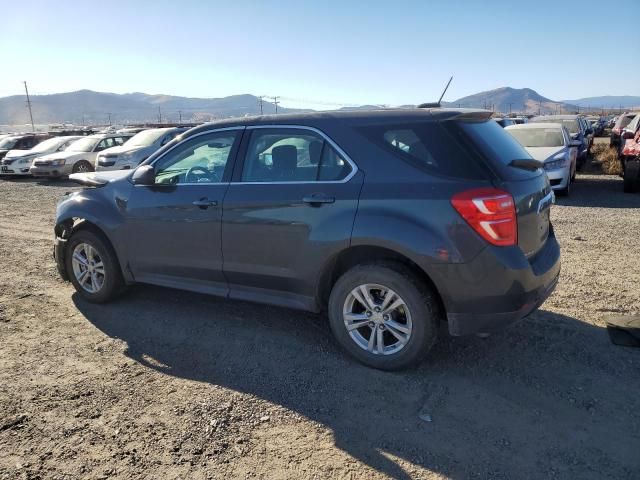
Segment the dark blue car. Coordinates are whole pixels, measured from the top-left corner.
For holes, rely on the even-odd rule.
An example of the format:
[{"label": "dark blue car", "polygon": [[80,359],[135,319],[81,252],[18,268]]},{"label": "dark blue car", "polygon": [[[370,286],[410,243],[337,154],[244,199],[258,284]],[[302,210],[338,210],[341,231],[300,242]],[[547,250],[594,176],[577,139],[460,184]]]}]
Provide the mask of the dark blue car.
[{"label": "dark blue car", "polygon": [[71,175],[73,179],[91,187],[62,199],[57,210],[55,255],[61,275],[72,282],[79,294],[90,302],[108,302],[132,283],[140,282],[318,312],[325,311],[338,342],[362,363],[381,369],[398,369],[419,361],[436,341],[442,322],[453,336],[488,332],[521,318],[538,308],[555,288],[560,269],[560,252],[549,217],[553,194],[541,163],[536,161],[483,110],[435,109],[365,111],[268,116],[221,121],[193,128],[160,149],[135,170]]}]

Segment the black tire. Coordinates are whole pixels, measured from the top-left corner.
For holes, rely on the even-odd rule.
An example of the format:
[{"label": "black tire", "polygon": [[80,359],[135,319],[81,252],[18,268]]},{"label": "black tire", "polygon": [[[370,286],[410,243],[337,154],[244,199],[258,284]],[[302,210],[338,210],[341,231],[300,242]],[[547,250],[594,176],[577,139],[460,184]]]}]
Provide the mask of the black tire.
[{"label": "black tire", "polygon": [[[434,294],[428,286],[414,275],[411,271],[399,264],[387,263],[374,263],[355,266],[342,275],[333,286],[329,299],[328,312],[331,329],[339,344],[352,356],[365,365],[382,370],[396,370],[412,366],[422,360],[437,340],[439,320],[438,303]],[[349,333],[343,320],[343,308],[351,291],[363,284],[377,284],[393,290],[404,301],[412,319],[412,328],[408,341],[399,351],[385,355],[372,353],[359,346]],[[364,325],[365,333],[372,333],[372,329]]]},{"label": "black tire", "polygon": [[625,164],[623,180],[623,191],[626,193],[637,193],[640,187],[640,161],[627,161]]},{"label": "black tire", "polygon": [[[117,258],[112,248],[104,237],[88,230],[80,230],[72,235],[67,244],[65,255],[65,265],[68,276],[71,282],[78,293],[89,302],[96,303],[105,303],[114,299],[122,293],[125,285]],[[86,290],[79,282],[75,275],[72,263],[72,258],[75,248],[82,243],[87,244],[96,250],[97,254],[104,265],[104,278],[102,286],[97,292],[93,293]]]},{"label": "black tire", "polygon": [[81,161],[76,162],[73,167],[72,170],[73,173],[88,172],[92,172],[94,171],[94,167],[88,161],[84,160],[79,160]]}]

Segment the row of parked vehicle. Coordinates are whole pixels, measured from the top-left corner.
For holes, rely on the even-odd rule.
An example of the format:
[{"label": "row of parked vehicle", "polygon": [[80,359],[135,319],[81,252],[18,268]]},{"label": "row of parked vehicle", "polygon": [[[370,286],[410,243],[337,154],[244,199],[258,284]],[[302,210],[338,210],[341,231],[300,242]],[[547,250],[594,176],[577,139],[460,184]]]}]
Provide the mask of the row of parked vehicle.
[{"label": "row of parked vehicle", "polygon": [[597,124],[599,129],[604,120],[596,117],[593,122],[587,117],[579,115],[545,115],[529,118],[522,117],[514,119],[499,118],[494,120],[499,124],[520,143],[533,158],[543,163],[545,171],[550,181],[552,187],[558,195],[566,196],[570,194],[571,184],[575,181],[576,173],[584,164],[593,144]]},{"label": "row of parked vehicle", "polygon": [[124,129],[114,132],[100,133],[86,136],[37,134],[6,135],[0,139],[0,175],[28,175],[53,178],[65,177],[71,174],[99,170],[131,169],[138,165],[156,150],[170,141],[179,134],[185,131],[187,127],[173,127],[169,128],[139,129]]}]

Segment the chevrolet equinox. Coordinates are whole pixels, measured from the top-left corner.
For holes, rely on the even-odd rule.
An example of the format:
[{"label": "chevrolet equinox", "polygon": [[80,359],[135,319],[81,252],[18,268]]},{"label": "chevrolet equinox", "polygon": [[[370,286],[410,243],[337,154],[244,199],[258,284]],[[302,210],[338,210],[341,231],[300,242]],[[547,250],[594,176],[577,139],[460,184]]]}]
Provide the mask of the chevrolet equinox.
[{"label": "chevrolet equinox", "polygon": [[486,333],[526,316],[540,306],[555,288],[560,269],[560,249],[549,219],[554,197],[541,163],[537,162],[483,110],[426,109],[341,112],[268,116],[226,120],[195,127],[166,144],[134,170],[74,174],[70,178],[90,187],[66,196],[58,205],[54,254],[60,274],[88,301],[100,303],[113,299],[128,285],[139,282],[318,312],[326,310],[331,328],[339,344],[356,359],[372,367],[391,370],[419,362],[433,345],[443,322],[451,335]]}]

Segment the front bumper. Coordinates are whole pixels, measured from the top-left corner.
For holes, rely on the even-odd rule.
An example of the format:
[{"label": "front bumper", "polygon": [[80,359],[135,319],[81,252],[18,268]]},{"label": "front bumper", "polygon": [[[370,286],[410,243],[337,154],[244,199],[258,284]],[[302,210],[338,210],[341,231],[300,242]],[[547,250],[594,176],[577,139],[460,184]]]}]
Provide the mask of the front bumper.
[{"label": "front bumper", "polygon": [[54,244],[54,250],[53,255],[56,262],[56,266],[59,273],[63,280],[68,281],[69,279],[66,269],[66,260],[65,256],[67,240],[56,236]]},{"label": "front bumper", "polygon": [[50,177],[57,178],[66,175],[64,172],[64,165],[60,166],[32,166],[30,169],[30,174],[36,177]]},{"label": "front bumper", "polygon": [[549,178],[552,189],[557,190],[566,188],[569,181],[570,173],[570,166],[552,170],[545,170],[545,172]]},{"label": "front bumper", "polygon": [[31,164],[29,163],[25,164],[21,164],[17,162],[14,162],[10,164],[0,164],[0,175],[12,175],[10,176],[19,175],[30,175],[30,168]]},{"label": "front bumper", "polygon": [[456,336],[477,333],[483,333],[499,329],[526,316],[541,306],[554,290],[559,278],[561,264],[560,257],[560,247],[551,228],[549,236],[543,248],[531,258],[527,259],[519,247],[488,247],[469,263],[441,265],[434,270],[436,274],[434,280],[443,299],[447,313],[448,326],[450,334]]}]

